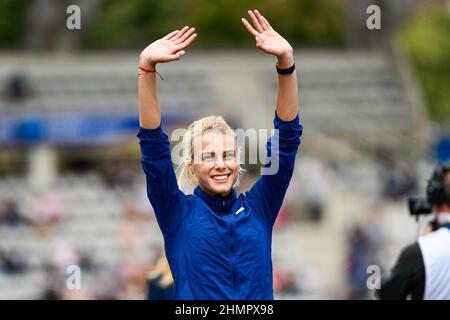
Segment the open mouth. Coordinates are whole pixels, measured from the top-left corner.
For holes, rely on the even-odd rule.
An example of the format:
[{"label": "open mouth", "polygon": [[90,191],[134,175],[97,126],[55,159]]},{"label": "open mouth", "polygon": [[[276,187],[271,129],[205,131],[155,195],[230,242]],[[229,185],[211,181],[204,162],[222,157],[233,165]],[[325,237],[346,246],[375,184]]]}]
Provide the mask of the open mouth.
[{"label": "open mouth", "polygon": [[228,177],[232,174],[221,174],[219,175],[214,175],[210,177],[215,181],[220,182],[222,182],[227,181]]}]

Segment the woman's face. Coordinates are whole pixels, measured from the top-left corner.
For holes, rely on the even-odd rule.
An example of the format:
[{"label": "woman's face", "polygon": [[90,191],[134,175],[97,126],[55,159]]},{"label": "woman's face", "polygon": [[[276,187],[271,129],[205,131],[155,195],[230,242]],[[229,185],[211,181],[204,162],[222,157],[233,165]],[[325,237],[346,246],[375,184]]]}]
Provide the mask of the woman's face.
[{"label": "woman's face", "polygon": [[237,179],[239,165],[237,157],[237,148],[234,135],[214,131],[210,131],[194,139],[194,162],[191,166],[202,190],[211,195],[219,194],[225,196],[230,192]]}]

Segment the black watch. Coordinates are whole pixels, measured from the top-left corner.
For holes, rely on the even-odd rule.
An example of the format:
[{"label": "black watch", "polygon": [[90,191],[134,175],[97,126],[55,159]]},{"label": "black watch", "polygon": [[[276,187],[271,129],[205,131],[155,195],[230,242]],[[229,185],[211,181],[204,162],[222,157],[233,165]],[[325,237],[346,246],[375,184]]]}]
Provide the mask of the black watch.
[{"label": "black watch", "polygon": [[278,74],[282,75],[286,75],[291,74],[294,72],[295,68],[295,63],[292,63],[294,64],[290,67],[285,69],[280,69],[278,66],[278,64],[276,64],[276,69],[278,73]]}]

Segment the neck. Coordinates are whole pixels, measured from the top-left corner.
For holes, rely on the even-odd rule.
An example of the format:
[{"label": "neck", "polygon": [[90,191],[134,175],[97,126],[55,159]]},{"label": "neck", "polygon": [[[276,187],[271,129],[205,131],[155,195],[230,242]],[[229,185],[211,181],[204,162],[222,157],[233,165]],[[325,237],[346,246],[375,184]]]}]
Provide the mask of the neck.
[{"label": "neck", "polygon": [[233,189],[231,189],[225,193],[218,193],[208,190],[205,188],[203,188],[200,184],[199,186],[203,192],[204,192],[209,195],[209,196],[214,197],[218,195],[222,196],[224,198],[231,194],[232,190]]},{"label": "neck", "polygon": [[438,224],[441,225],[446,225],[450,224],[450,212],[441,212],[437,214],[436,215],[436,219]]}]

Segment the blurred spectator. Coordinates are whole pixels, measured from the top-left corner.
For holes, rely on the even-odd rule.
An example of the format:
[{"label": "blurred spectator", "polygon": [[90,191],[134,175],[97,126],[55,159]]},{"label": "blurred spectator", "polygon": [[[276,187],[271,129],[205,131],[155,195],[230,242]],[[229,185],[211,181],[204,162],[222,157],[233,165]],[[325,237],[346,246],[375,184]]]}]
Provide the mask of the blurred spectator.
[{"label": "blurred spectator", "polygon": [[63,219],[64,211],[63,204],[59,192],[55,189],[48,189],[50,190],[40,191],[36,193],[31,207],[32,213],[30,219],[37,228],[41,235],[45,236],[47,233],[51,225],[58,223]]},{"label": "blurred spectator", "polygon": [[416,190],[417,186],[415,177],[413,173],[400,166],[398,160],[395,156],[391,154],[386,154],[388,155],[383,155],[381,160],[382,166],[379,176],[381,181],[381,194],[384,198],[392,200],[399,200],[412,193]]},{"label": "blurred spectator", "polygon": [[120,265],[115,265],[113,266],[108,266],[104,268],[95,280],[96,285],[95,286],[95,294],[97,299],[106,300],[114,300],[118,299],[118,295],[121,288],[120,269]]},{"label": "blurred spectator", "polygon": [[130,163],[130,161],[126,159],[119,160],[109,161],[104,162],[100,168],[100,173],[106,185],[111,188],[122,187],[130,187],[134,181],[136,175],[133,169],[136,165]]},{"label": "blurred spectator", "polygon": [[307,181],[303,181],[305,189],[305,210],[309,215],[310,219],[314,222],[319,222],[322,220],[329,192],[328,188],[329,184],[326,174],[326,168],[324,164],[320,161],[316,160],[314,164],[310,169],[309,176]]},{"label": "blurred spectator", "polygon": [[91,293],[90,291],[83,288],[79,288],[71,290],[66,287],[67,273],[59,271],[60,266],[56,266],[52,263],[48,263],[46,266],[45,287],[41,295],[40,299],[47,300],[87,300],[96,299],[95,294]]},{"label": "blurred spectator", "polygon": [[143,299],[145,296],[145,284],[146,286],[145,270],[149,267],[144,263],[143,263],[138,259],[134,257],[130,256],[123,259],[119,264],[121,288],[118,294],[118,299]]},{"label": "blurred spectator", "polygon": [[274,291],[278,294],[288,294],[292,295],[297,294],[299,290],[296,283],[296,278],[294,273],[284,270],[280,265],[275,265],[273,269],[273,285]]},{"label": "blurred spectator", "polygon": [[7,200],[3,203],[0,203],[0,225],[17,226],[23,224],[28,224],[28,219],[23,215],[19,209],[17,204],[16,201],[12,200]]},{"label": "blurred spectator", "polygon": [[27,269],[27,264],[24,258],[21,254],[15,250],[4,251],[0,250],[0,271],[1,271],[7,274],[11,274],[22,273],[26,271]]},{"label": "blurred spectator", "polygon": [[88,272],[93,272],[97,270],[97,265],[94,260],[92,255],[89,251],[81,249],[77,250],[79,259],[78,263],[81,269],[82,270]]},{"label": "blurred spectator", "polygon": [[166,257],[164,250],[161,255],[153,269],[148,274],[148,299],[153,300],[169,300],[173,299],[174,282],[170,268],[169,264]]},{"label": "blurred spectator", "polygon": [[348,299],[361,299],[365,298],[367,291],[366,283],[367,277],[366,269],[369,264],[367,255],[370,245],[369,240],[366,236],[365,231],[361,225],[356,225],[351,228],[348,239],[349,251],[347,263],[347,273],[350,289]]},{"label": "blurred spectator", "polygon": [[349,290],[348,299],[364,299],[368,297],[367,278],[368,278],[367,269],[370,265],[375,265],[380,266],[379,256],[378,255],[382,247],[383,237],[381,230],[378,225],[377,216],[377,207],[369,213],[368,219],[356,223],[350,227],[347,240],[348,251],[347,262],[347,278],[349,282]]},{"label": "blurred spectator", "polygon": [[43,291],[38,299],[47,300],[57,300],[61,299],[61,287],[62,285],[58,275],[59,275],[55,267],[52,263],[46,263],[44,267],[45,271],[45,286]]},{"label": "blurred spectator", "polygon": [[58,274],[66,275],[67,267],[71,265],[76,265],[82,268],[82,263],[87,263],[89,268],[92,262],[90,257],[86,256],[82,258],[81,252],[65,242],[58,242],[53,244],[54,248],[53,249],[53,254],[50,261],[51,265],[55,270]]},{"label": "blurred spectator", "polygon": [[96,270],[96,265],[91,254],[87,250],[83,250],[75,248],[71,246],[64,242],[56,243],[51,260],[52,265],[56,270],[62,274],[65,274],[68,266],[72,265],[76,265],[80,267],[84,272],[92,272]]},{"label": "blurred spectator", "polygon": [[4,94],[6,99],[14,103],[19,103],[26,99],[26,98],[30,96],[30,88],[26,77],[23,74],[17,73],[12,75],[7,79],[6,83],[5,92]]},{"label": "blurred spectator", "polygon": [[132,194],[125,206],[125,219],[122,226],[121,233],[121,239],[122,247],[128,252],[132,252],[138,248],[138,244],[142,241],[142,228],[146,229],[146,232],[148,232],[146,225],[150,223],[155,224],[156,220],[153,209],[148,199],[145,184],[138,183]]},{"label": "blurred spectator", "polygon": [[46,265],[46,286],[42,296],[43,299],[78,299],[94,299],[95,295],[84,288],[72,290],[66,289],[66,282],[68,275],[67,271],[69,266],[74,265],[78,266],[83,274],[82,278],[90,273],[95,272],[95,265],[91,256],[87,250],[79,250],[64,242],[53,243],[53,254]]},{"label": "blurred spectator", "polygon": [[293,182],[289,187],[287,195],[287,199],[291,203],[302,207],[302,212],[307,218],[313,222],[320,222],[322,219],[328,203],[330,195],[330,172],[326,164],[315,158],[310,158],[305,156],[301,161],[301,165],[297,166],[293,180]]}]

